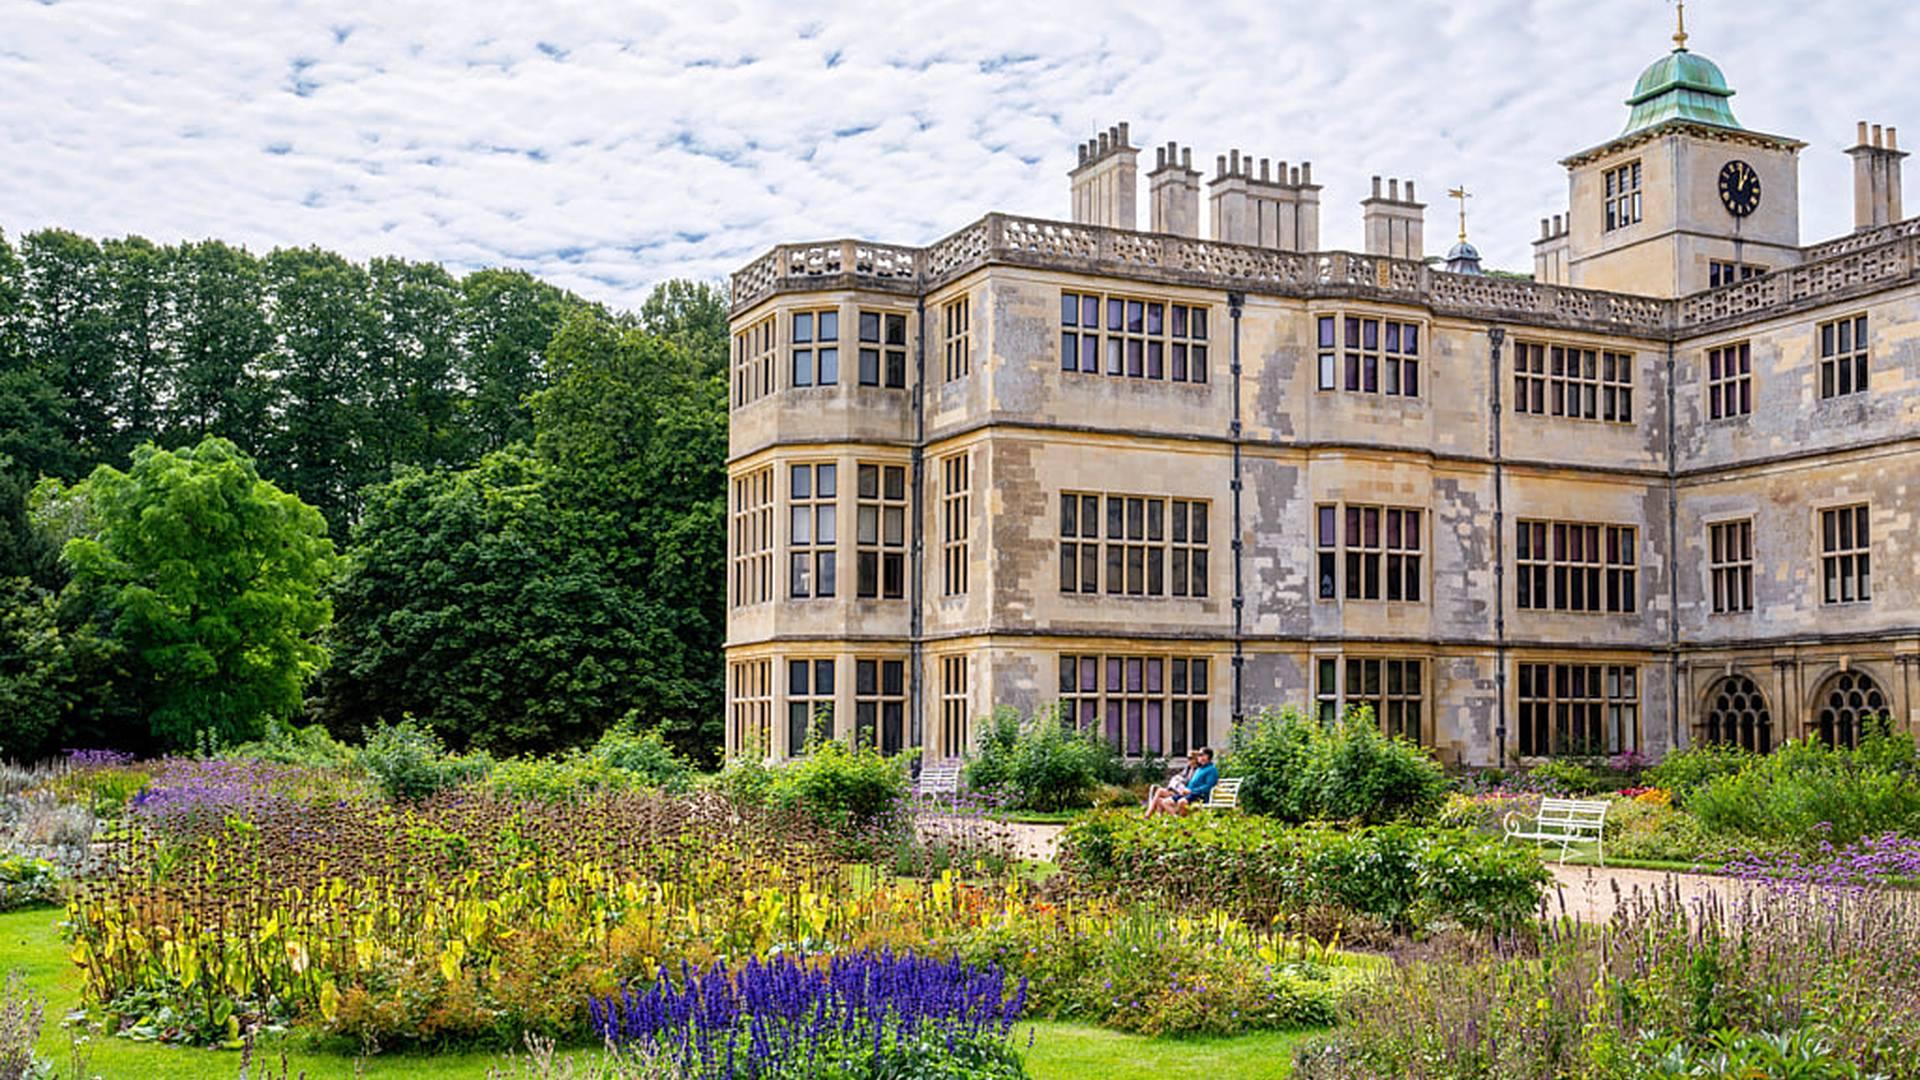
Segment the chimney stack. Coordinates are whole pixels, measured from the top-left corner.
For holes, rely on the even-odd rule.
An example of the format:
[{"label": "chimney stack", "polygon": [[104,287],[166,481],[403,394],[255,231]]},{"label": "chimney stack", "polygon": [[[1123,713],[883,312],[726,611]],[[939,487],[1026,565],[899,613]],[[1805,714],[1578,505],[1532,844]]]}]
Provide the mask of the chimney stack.
[{"label": "chimney stack", "polygon": [[1555,214],[1550,218],[1541,219],[1540,237],[1533,242],[1534,254],[1534,280],[1542,284],[1559,285],[1570,285],[1570,215]]},{"label": "chimney stack", "polygon": [[1864,119],[1857,124],[1857,145],[1847,151],[1854,163],[1855,230],[1862,231],[1902,220],[1901,161],[1907,154],[1897,148],[1897,129],[1891,126],[1869,125]]},{"label": "chimney stack", "polygon": [[1132,230],[1137,228],[1137,149],[1129,144],[1128,123],[1121,122],[1078,147],[1078,165],[1070,173],[1072,220],[1077,223]]},{"label": "chimney stack", "polygon": [[1372,195],[1362,201],[1364,250],[1367,254],[1402,259],[1418,260],[1423,258],[1424,205],[1416,201],[1414,181],[1406,179],[1404,200],[1401,193],[1402,182],[1399,178],[1388,179],[1386,196],[1381,196],[1381,178],[1372,177]]},{"label": "chimney stack", "polygon": [[1150,230],[1156,233],[1165,233],[1192,238],[1200,237],[1199,201],[1201,173],[1192,167],[1192,150],[1170,142],[1156,150],[1156,167],[1149,175],[1150,213]]},{"label": "chimney stack", "polygon": [[1211,235],[1215,241],[1299,252],[1316,251],[1319,245],[1319,186],[1312,183],[1310,162],[1291,167],[1285,160],[1259,159],[1257,172],[1254,157],[1236,150],[1217,158],[1216,175],[1210,183]]}]

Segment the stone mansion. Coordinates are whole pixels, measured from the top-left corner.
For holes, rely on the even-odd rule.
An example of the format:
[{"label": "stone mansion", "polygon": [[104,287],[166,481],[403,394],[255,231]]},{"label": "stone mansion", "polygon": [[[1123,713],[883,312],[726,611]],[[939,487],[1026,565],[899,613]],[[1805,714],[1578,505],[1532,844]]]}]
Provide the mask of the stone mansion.
[{"label": "stone mansion", "polygon": [[733,275],[727,656],[728,752],[799,753],[816,716],[838,734],[940,759],[962,755],[994,707],[1054,708],[1134,754],[1179,758],[1264,707],[1371,705],[1382,726],[1468,766],[1729,742],[1763,751],[1791,737],[1851,743],[1871,715],[1920,728],[1920,221],[1903,219],[1896,130],[1861,124],[1853,147],[1855,231],[1808,246],[1798,232],[1798,140],[1742,126],[1720,70],[1681,35],[1637,80],[1623,133],[1566,157],[1568,206],[1542,221],[1531,276],[1485,274],[1464,235],[1443,260],[1429,260],[1414,183],[1377,180],[1362,203],[1365,252],[1323,251],[1312,167],[1228,152],[1207,177],[1175,143],[1153,148],[1141,228],[1138,149],[1123,123],[1078,148],[1070,223],[991,214],[923,248],[850,240],[780,245]]}]

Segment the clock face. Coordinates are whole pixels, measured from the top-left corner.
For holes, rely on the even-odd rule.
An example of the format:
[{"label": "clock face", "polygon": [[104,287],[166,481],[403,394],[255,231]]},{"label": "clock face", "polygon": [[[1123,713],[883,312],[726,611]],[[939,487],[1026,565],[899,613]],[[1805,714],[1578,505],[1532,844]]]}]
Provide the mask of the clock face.
[{"label": "clock face", "polygon": [[1743,217],[1753,213],[1761,203],[1762,187],[1758,174],[1745,161],[1735,160],[1725,164],[1719,174],[1719,196],[1726,209],[1736,216]]}]

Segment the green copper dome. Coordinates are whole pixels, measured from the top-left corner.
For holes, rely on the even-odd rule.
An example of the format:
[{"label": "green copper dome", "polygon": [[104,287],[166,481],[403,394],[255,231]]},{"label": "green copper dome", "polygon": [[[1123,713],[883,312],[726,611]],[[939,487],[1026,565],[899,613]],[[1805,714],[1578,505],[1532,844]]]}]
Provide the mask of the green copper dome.
[{"label": "green copper dome", "polygon": [[1624,134],[1630,134],[1673,119],[1736,128],[1742,127],[1732,114],[1727,99],[1733,95],[1720,70],[1712,61],[1680,47],[1654,63],[1641,74],[1627,103],[1632,109]]}]

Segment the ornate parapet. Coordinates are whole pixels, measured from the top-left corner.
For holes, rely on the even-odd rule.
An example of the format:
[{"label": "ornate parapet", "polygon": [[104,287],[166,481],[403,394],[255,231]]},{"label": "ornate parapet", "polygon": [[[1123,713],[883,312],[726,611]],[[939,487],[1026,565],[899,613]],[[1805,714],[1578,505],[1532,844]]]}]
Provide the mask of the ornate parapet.
[{"label": "ornate parapet", "polygon": [[1006,265],[1295,298],[1358,297],[1427,307],[1436,314],[1663,340],[1713,329],[1722,322],[1753,318],[1882,288],[1911,276],[1920,264],[1920,218],[1808,249],[1808,262],[1741,283],[1674,300],[1566,287],[1504,277],[1450,274],[1421,262],[1345,252],[1298,253],[1170,235],[992,214],[922,249],[848,240],[779,246],[732,275],[733,310],[739,312],[782,292],[851,288],[919,294],[987,265]]}]

